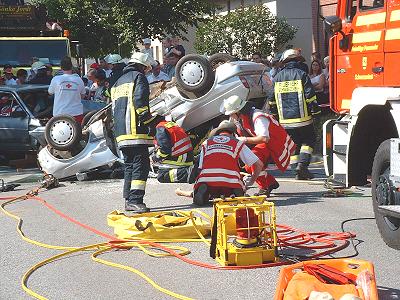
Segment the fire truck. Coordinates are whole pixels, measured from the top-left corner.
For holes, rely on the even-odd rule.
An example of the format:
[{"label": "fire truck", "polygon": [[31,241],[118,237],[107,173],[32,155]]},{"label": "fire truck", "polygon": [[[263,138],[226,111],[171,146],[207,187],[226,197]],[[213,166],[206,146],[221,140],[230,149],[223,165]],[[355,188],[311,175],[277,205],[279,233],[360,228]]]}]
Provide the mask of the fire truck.
[{"label": "fire truck", "polygon": [[30,69],[32,62],[32,58],[36,57],[43,62],[52,65],[54,70],[59,69],[61,59],[66,56],[70,56],[70,42],[68,36],[68,31],[64,31],[58,24],[51,22],[47,19],[47,15],[46,8],[42,6],[37,7],[30,5],[0,5],[0,69],[9,63],[13,67]]},{"label": "fire truck", "polygon": [[324,125],[324,158],[325,172],[335,184],[346,187],[367,185],[371,180],[372,203],[377,225],[385,243],[392,248],[400,249],[400,70],[400,0],[339,0],[336,15],[325,18],[325,27],[332,35],[330,42],[330,63],[329,67],[330,93],[330,107],[340,116],[335,120],[328,120]]}]

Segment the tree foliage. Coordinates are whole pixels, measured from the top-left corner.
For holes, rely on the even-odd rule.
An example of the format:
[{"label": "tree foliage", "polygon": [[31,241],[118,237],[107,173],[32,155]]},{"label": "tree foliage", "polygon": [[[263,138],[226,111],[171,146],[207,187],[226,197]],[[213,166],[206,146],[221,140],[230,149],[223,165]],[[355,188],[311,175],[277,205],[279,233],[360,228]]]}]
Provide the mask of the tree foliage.
[{"label": "tree foliage", "polygon": [[224,52],[241,57],[247,57],[255,52],[259,52],[266,57],[279,50],[289,41],[294,38],[297,28],[289,25],[285,19],[277,17],[271,13],[268,8],[260,4],[236,10],[225,15],[219,15],[210,17],[197,29],[195,47],[199,53],[211,54],[220,52]]},{"label": "tree foliage", "polygon": [[122,45],[121,49],[124,55],[128,55],[132,48],[145,37],[160,38],[166,35],[175,35],[183,37],[189,26],[197,26],[198,22],[202,20],[204,15],[213,13],[214,7],[212,1],[202,0],[162,0],[77,0],[32,0],[35,5],[43,4],[47,7],[50,18],[59,20],[65,29],[69,29],[73,39],[78,40],[84,45],[88,55],[95,57],[109,53],[118,51],[118,44]]}]

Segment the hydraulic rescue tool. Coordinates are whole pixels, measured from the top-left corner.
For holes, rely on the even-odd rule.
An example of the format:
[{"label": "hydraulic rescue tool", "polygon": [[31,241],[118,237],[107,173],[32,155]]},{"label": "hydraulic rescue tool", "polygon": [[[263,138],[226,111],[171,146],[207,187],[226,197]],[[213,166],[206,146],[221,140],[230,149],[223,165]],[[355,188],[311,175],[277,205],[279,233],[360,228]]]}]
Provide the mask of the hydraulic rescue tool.
[{"label": "hydraulic rescue tool", "polygon": [[223,266],[230,265],[235,265],[240,266],[261,264],[265,262],[274,262],[278,261],[276,223],[275,208],[273,203],[265,201],[266,196],[253,196],[249,197],[243,197],[219,199],[214,199],[214,213],[210,252],[210,256]]}]

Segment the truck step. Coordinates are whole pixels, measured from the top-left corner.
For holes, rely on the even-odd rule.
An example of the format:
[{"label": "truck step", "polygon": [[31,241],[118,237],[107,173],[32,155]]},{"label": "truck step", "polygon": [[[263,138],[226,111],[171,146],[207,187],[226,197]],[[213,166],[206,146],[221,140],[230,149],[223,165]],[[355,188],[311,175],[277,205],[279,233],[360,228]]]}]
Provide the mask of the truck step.
[{"label": "truck step", "polygon": [[378,210],[381,214],[397,218],[400,218],[400,205],[388,205],[384,206],[380,206],[379,205]]}]

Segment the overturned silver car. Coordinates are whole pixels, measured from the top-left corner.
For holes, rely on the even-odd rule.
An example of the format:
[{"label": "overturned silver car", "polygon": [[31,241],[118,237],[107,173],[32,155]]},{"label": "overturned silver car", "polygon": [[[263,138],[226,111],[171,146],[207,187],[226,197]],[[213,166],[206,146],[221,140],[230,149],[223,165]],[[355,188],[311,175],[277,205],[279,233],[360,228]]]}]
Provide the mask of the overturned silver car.
[{"label": "overturned silver car", "polygon": [[[234,94],[244,99],[253,101],[257,107],[262,108],[265,103],[265,94],[270,91],[272,84],[268,76],[264,74],[265,65],[244,61],[232,61],[232,57],[222,54],[208,58],[198,55],[187,55],[180,60],[176,67],[176,81],[167,83],[163,82],[151,84],[150,111],[164,116],[168,115],[191,135],[194,148],[201,142],[211,129],[218,125],[222,117],[219,109],[223,100]],[[72,118],[67,116],[57,116],[49,121],[45,130],[45,134],[48,145],[38,153],[39,163],[43,171],[60,179],[71,177],[87,172],[104,168],[113,168],[122,162],[115,144],[112,130],[111,105],[108,106],[86,118],[82,127]]]}]

